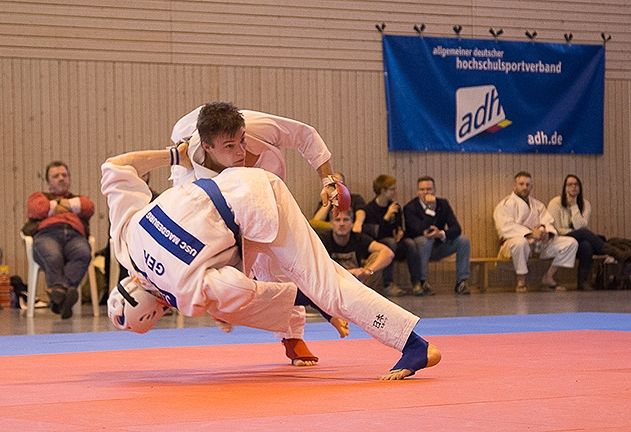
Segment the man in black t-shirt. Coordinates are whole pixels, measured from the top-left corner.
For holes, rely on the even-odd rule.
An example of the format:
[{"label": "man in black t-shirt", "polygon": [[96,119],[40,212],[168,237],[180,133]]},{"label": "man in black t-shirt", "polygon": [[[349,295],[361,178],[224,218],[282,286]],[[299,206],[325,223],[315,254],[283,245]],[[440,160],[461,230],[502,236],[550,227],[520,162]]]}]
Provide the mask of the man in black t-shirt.
[{"label": "man in black t-shirt", "polygon": [[385,245],[374,240],[370,236],[352,231],[353,221],[353,211],[340,211],[332,220],[332,230],[321,234],[321,239],[330,257],[365,284],[374,288],[380,276],[380,271],[391,263],[395,254]]},{"label": "man in black t-shirt", "polygon": [[[406,259],[410,276],[410,281],[413,287],[420,285],[420,262],[413,239],[405,237],[403,222],[402,208],[396,200],[396,178],[388,175],[380,175],[373,182],[373,189],[376,197],[364,207],[365,219],[363,223],[362,232],[369,235],[378,241],[388,246],[395,254],[397,260]],[[394,262],[383,270],[383,281],[384,289],[387,295],[395,297],[405,295],[405,291],[394,282]]]}]

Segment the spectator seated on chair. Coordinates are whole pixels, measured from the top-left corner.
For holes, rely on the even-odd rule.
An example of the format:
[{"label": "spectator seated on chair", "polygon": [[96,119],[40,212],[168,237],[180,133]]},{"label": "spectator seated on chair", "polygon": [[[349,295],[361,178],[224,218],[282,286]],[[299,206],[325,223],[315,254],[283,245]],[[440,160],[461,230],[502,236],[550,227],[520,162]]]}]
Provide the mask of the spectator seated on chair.
[{"label": "spectator seated on chair", "polygon": [[[33,237],[24,235],[24,232],[19,233],[25,244],[25,248],[28,264],[28,278],[27,287],[19,297],[19,308],[27,310],[27,317],[34,317],[34,308],[46,308],[50,306],[49,303],[42,301],[36,296],[39,274],[44,269],[34,260],[33,253]],[[95,249],[96,241],[93,236],[89,236],[88,240],[91,252],[91,260],[87,272],[93,311],[95,317],[100,316],[100,312],[98,298],[98,287],[95,268],[95,261],[93,253]],[[78,300],[73,308],[75,312],[80,311],[82,294],[80,289],[77,289]],[[83,286],[83,280],[79,286]]]},{"label": "spectator seated on chair", "polygon": [[533,186],[532,177],[528,172],[520,171],[514,177],[513,192],[501,200],[494,209],[493,217],[501,244],[498,256],[508,259],[512,258],[516,276],[516,292],[527,292],[526,277],[528,273],[528,259],[532,253],[536,253],[541,259],[553,259],[551,264],[541,281],[543,288],[549,290],[563,291],[565,288],[558,286],[554,278],[559,267],[570,268],[574,267],[578,242],[573,238],[558,234],[554,226],[554,219],[542,202],[531,196]]},{"label": "spectator seated on chair", "polygon": [[600,255],[604,253],[603,249],[606,239],[602,236],[596,234],[587,228],[592,211],[590,202],[583,197],[583,189],[581,180],[575,175],[570,174],[566,176],[561,194],[551,199],[548,205],[548,210],[554,219],[554,225],[559,234],[569,236],[575,239],[578,243],[577,257],[579,261],[577,276],[577,286],[579,290],[592,290],[591,277],[593,262],[593,255]]},{"label": "spectator seated on chair", "polygon": [[[332,229],[332,225],[333,213],[331,204],[325,207],[319,200],[317,209],[309,222],[313,229],[320,234],[328,231]],[[362,195],[351,193],[351,203],[350,205],[353,212],[353,222],[352,232],[361,233],[362,225],[365,218],[365,212],[363,209],[365,205],[365,201]],[[339,172],[332,175],[340,180],[345,184],[347,183],[344,174]]]},{"label": "spectator seated on chair", "polygon": [[409,201],[404,207],[406,235],[414,241],[420,261],[420,282],[413,287],[413,295],[424,295],[433,291],[427,280],[429,261],[437,261],[454,254],[456,255],[456,280],[453,291],[458,295],[465,295],[470,294],[467,283],[470,273],[470,239],[462,233],[461,227],[454,212],[447,199],[435,197],[435,180],[427,175],[417,179],[417,197]]},{"label": "spectator seated on chair", "polygon": [[70,193],[70,175],[67,165],[60,161],[52,161],[46,168],[46,179],[49,191],[32,193],[27,199],[27,214],[29,219],[22,231],[26,236],[33,236],[33,260],[44,269],[51,310],[65,319],[72,317],[72,308],[79,298],[78,287],[87,270],[92,258],[92,251],[88,241],[89,231],[89,220],[94,212],[94,204],[88,197]]},{"label": "spectator seated on chair", "polygon": [[[400,204],[395,200],[396,194],[396,178],[389,175],[380,175],[373,182],[373,190],[376,197],[366,205],[364,209],[366,215],[361,231],[374,239],[388,246],[395,254],[395,259],[406,259],[412,285],[413,286],[420,282],[420,269],[419,260],[413,240],[405,237],[405,232],[403,226],[403,213]],[[393,280],[394,261],[383,270],[383,283],[385,295],[393,297],[405,295],[406,291],[399,287]]]},{"label": "spectator seated on chair", "polygon": [[394,253],[385,245],[374,240],[370,236],[352,231],[354,211],[350,210],[338,212],[332,220],[332,229],[320,235],[321,240],[332,259],[346,269],[364,284],[374,289],[381,276],[381,271],[391,263],[394,258]]}]

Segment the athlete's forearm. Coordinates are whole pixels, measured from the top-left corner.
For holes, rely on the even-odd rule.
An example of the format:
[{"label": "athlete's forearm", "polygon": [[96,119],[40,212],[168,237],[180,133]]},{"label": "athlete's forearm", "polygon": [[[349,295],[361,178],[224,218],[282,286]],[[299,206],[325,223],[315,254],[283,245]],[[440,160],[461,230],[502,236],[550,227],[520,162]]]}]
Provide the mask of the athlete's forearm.
[{"label": "athlete's forearm", "polygon": [[160,167],[178,164],[189,167],[191,166],[186,153],[187,144],[171,149],[134,151],[122,154],[110,158],[106,161],[115,165],[124,166],[126,165],[131,166],[136,170],[139,176]]},{"label": "athlete's forearm", "polygon": [[317,168],[317,172],[321,179],[333,174],[333,170],[330,161],[330,160],[325,162]]}]

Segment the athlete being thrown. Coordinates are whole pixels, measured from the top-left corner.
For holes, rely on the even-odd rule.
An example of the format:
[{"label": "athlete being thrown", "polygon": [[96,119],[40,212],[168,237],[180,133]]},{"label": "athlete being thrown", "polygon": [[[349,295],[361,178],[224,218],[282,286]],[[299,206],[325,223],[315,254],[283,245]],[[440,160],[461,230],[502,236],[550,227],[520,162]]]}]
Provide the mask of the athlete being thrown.
[{"label": "athlete being thrown", "polygon": [[[419,318],[364,286],[351,274],[331,260],[285,185],[277,176],[257,169],[243,168],[226,169],[212,180],[206,179],[168,189],[151,204],[149,189],[139,175],[168,163],[175,151],[184,164],[189,163],[185,145],[177,149],[128,153],[109,159],[103,166],[102,190],[108,201],[116,256],[131,272],[138,282],[119,287],[108,304],[108,312],[116,327],[147,332],[163,314],[164,300],[188,317],[208,313],[227,322],[274,330],[285,328],[296,297],[296,286],[328,314],[349,320],[386,345],[402,351],[402,358],[382,379],[402,379],[423,368],[433,366],[440,361],[440,351],[412,331]],[[235,268],[239,260],[237,240],[240,230],[245,247],[269,257],[293,283],[253,281]],[[211,138],[215,146],[244,145],[244,127],[239,112],[226,105],[225,120]],[[178,244],[164,239],[165,233],[177,234]],[[192,247],[182,249],[182,241]]]}]

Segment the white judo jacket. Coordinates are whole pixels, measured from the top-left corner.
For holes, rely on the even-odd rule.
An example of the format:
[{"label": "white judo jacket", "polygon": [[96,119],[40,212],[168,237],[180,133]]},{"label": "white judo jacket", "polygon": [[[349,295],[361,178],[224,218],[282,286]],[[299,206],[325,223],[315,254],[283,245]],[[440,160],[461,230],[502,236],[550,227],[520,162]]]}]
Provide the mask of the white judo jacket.
[{"label": "white judo jacket", "polygon": [[499,202],[494,211],[494,219],[496,228],[501,241],[517,237],[523,237],[531,233],[536,226],[544,225],[547,232],[556,235],[557,232],[554,226],[554,219],[548,211],[542,202],[532,197],[528,197],[528,204],[521,198],[513,192]]},{"label": "white judo jacket", "polygon": [[[295,120],[250,110],[239,110],[245,119],[246,150],[259,157],[253,166],[272,173],[285,181],[286,167],[285,159],[280,150],[289,149],[296,149],[309,164],[315,170],[331,158],[331,153],[322,138],[312,126]],[[192,171],[177,165],[171,168],[171,177],[174,185],[188,183],[200,178],[214,178],[218,173],[203,166],[205,156],[197,129],[197,121],[202,105],[179,119],[173,127],[171,138],[174,144],[184,139],[189,139],[188,155],[193,167]],[[287,280],[280,273],[277,266],[270,261],[269,257],[258,254],[258,250],[249,242],[244,242],[243,271],[248,275],[255,274],[258,281]]]},{"label": "white judo jacket", "polygon": [[[248,110],[239,110],[245,121],[246,148],[249,152],[259,156],[253,167],[262,168],[277,175],[284,180],[286,176],[286,164],[280,149],[296,149],[302,156],[315,170],[331,158],[331,154],[323,140],[315,129],[311,126],[295,120],[276,116],[271,114]],[[196,128],[197,118],[202,107],[200,106],[178,120],[172,131],[171,140],[176,143],[183,139],[190,137],[188,154],[198,178],[208,177],[208,170],[203,171],[204,151],[201,145],[199,135]]]},{"label": "white judo jacket", "polygon": [[[168,189],[152,202],[149,188],[131,166],[118,166],[106,162],[102,167],[102,192],[106,196],[110,212],[111,234],[117,259],[133,274],[140,277],[141,283],[146,290],[159,292],[162,297],[187,316],[197,316],[207,312],[214,317],[233,323],[275,331],[286,330],[296,294],[296,285],[288,283],[254,282],[235,268],[241,264],[233,233],[228,228],[205,191],[195,184],[187,183]],[[230,168],[214,178],[231,210],[244,238],[258,243],[269,243],[278,235],[279,217],[267,173],[261,170],[248,168]]]}]

